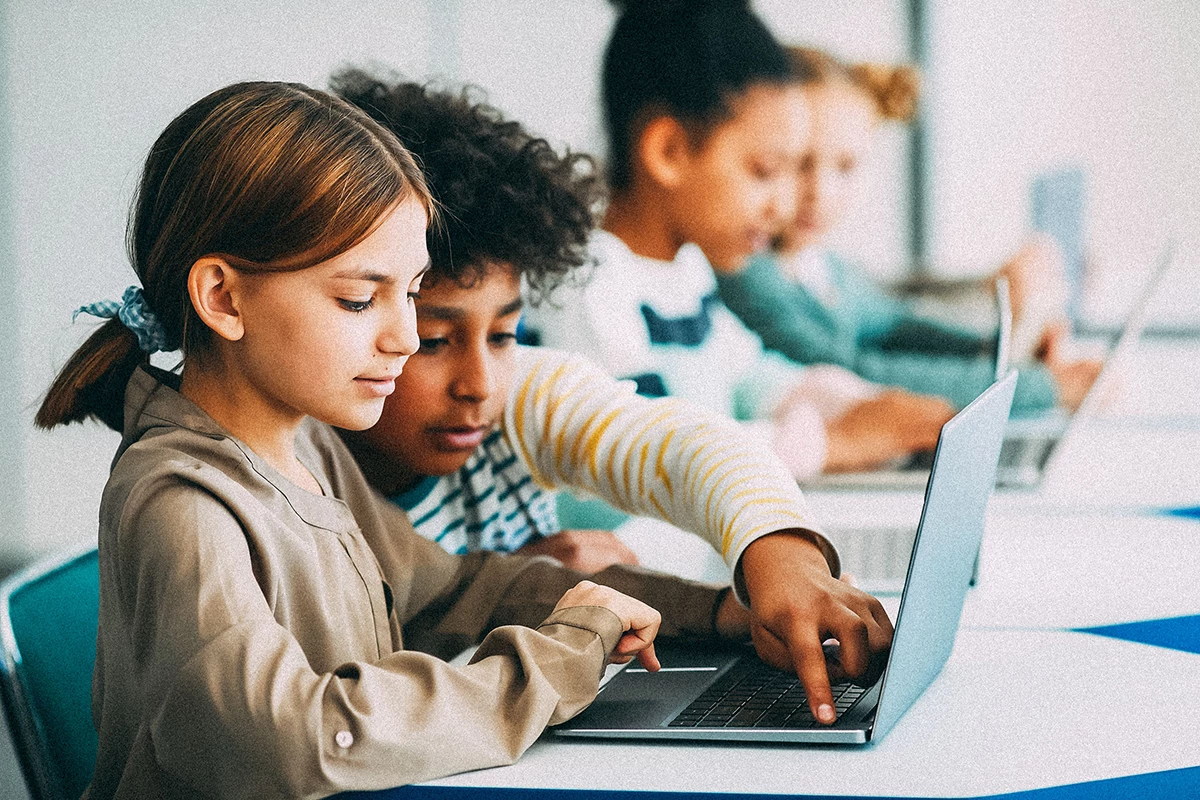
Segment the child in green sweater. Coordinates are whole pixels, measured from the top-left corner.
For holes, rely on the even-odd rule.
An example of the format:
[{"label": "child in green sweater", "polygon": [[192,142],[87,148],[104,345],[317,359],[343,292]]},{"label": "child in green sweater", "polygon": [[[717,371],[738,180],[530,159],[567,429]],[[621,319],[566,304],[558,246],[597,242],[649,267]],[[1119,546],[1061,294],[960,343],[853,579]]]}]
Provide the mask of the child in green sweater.
[{"label": "child in green sweater", "polygon": [[[790,49],[796,81],[804,90],[811,114],[810,142],[797,174],[796,213],[773,251],[754,256],[739,271],[718,271],[718,288],[723,302],[771,348],[802,364],[828,363],[841,365],[872,381],[945,397],[963,407],[992,382],[994,371],[993,337],[920,316],[826,247],[827,237],[845,217],[860,192],[863,167],[880,121],[910,119],[915,109],[918,77],[912,68],[844,64],[826,53],[805,48]],[[1012,285],[1014,312],[1036,329],[1033,339],[1041,338],[1040,360],[1022,365],[1014,408],[1030,413],[1058,404],[1074,409],[1081,402],[1100,368],[1096,361],[1070,362],[1058,357],[1063,327],[1042,325],[1053,317],[1058,255],[1049,243],[1036,239],[1002,269]]]}]

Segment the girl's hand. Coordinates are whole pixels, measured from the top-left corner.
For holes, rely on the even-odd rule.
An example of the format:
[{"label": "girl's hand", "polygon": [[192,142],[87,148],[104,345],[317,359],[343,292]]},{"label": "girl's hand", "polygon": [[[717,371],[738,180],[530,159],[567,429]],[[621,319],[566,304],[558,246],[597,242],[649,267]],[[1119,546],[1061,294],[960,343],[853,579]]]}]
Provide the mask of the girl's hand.
[{"label": "girl's hand", "polygon": [[1072,362],[1062,362],[1047,364],[1050,372],[1056,382],[1059,402],[1071,412],[1077,411],[1097,378],[1103,366],[1102,362],[1094,360],[1084,360]]},{"label": "girl's hand", "polygon": [[828,472],[864,470],[913,453],[934,448],[942,425],[954,415],[953,407],[940,398],[915,394],[900,390],[886,390],[873,399],[861,402],[826,426],[827,452],[824,468]]},{"label": "girl's hand", "polygon": [[1065,268],[1062,255],[1054,239],[1046,234],[1039,234],[1030,238],[1018,253],[1005,264],[997,274],[1008,278],[1014,323],[1021,320],[1030,306],[1041,305],[1043,314],[1049,319],[1064,316],[1066,300]]},{"label": "girl's hand", "polygon": [[609,587],[584,580],[566,592],[555,606],[555,610],[574,607],[597,606],[605,608],[616,614],[621,621],[624,633],[609,659],[611,663],[627,663],[635,654],[643,667],[649,671],[657,671],[660,666],[654,651],[653,641],[660,627],[661,617],[658,611],[638,600]]},{"label": "girl's hand", "polygon": [[521,555],[545,555],[555,558],[567,568],[584,573],[595,573],[615,564],[638,565],[639,561],[635,553],[610,531],[593,529],[573,529],[560,532],[532,542],[520,548],[517,553]]},{"label": "girl's hand", "polygon": [[1047,326],[1043,333],[1036,355],[1049,370],[1057,386],[1059,403],[1072,412],[1076,411],[1087,395],[1103,367],[1103,362],[1093,359],[1088,359],[1073,361],[1065,357],[1066,343],[1069,335],[1067,327],[1061,324]]}]

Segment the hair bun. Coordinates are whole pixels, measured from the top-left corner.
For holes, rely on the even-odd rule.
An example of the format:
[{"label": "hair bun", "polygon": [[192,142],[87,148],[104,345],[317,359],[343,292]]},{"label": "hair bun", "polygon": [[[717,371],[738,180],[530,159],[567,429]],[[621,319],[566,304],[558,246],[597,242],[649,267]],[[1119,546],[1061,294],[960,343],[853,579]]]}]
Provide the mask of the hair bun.
[{"label": "hair bun", "polygon": [[849,68],[851,80],[866,91],[874,101],[879,114],[884,120],[908,121],[915,117],[920,86],[920,76],[916,69],[908,65],[892,66],[865,63],[855,65]]}]

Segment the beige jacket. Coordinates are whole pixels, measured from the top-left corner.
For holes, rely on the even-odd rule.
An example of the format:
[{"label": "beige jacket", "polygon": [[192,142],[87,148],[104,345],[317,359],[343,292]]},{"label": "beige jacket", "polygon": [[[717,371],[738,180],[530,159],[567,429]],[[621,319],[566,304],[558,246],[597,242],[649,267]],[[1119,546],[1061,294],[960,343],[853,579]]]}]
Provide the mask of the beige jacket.
[{"label": "beige jacket", "polygon": [[[139,369],[127,387],[124,437],[105,490],[100,515],[101,598],[93,713],[101,744],[88,798],[317,797],[348,789],[382,788],[514,761],[546,727],[578,714],[595,696],[604,662],[622,632],[618,618],[605,608],[578,608],[550,613],[561,595],[582,577],[551,561],[479,553],[456,558],[414,533],[404,513],[372,492],[337,436],[323,424],[307,422],[297,439],[298,456],[322,485],[323,497],[295,486],[173,389],[173,375]],[[610,568],[595,578],[647,601],[663,613],[663,635],[709,635],[718,589],[630,568]],[[470,665],[455,668],[440,660],[483,638]]]}]

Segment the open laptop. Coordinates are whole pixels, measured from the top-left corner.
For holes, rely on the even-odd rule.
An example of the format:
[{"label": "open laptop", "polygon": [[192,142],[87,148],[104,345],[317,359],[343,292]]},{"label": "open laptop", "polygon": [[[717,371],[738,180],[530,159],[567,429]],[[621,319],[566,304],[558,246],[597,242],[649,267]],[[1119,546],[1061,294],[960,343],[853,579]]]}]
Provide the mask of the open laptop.
[{"label": "open laptop", "polygon": [[[878,490],[899,489],[918,489],[925,486],[932,463],[933,451],[926,453],[918,453],[903,461],[875,469],[852,472],[826,473],[816,476],[804,484],[805,489],[874,489]],[[996,279],[994,295],[996,307],[997,329],[995,346],[995,380],[999,381],[1008,373],[1012,343],[1013,316],[1008,279],[1002,276]]]},{"label": "open laptop", "polygon": [[559,736],[845,744],[862,744],[882,738],[940,672],[952,650],[971,573],[983,533],[984,517],[1016,382],[1016,373],[1009,373],[942,427],[896,621],[893,643],[882,676],[869,687],[846,682],[833,686],[839,718],[831,727],[814,721],[796,675],[765,666],[748,645],[723,648],[709,643],[659,648],[662,670],[653,674],[633,664],[610,679],[588,710],[553,730]]},{"label": "open laptop", "polygon": [[[1045,477],[1070,448],[1065,445],[1104,404],[1114,385],[1125,370],[1148,321],[1151,302],[1174,257],[1175,249],[1173,242],[1168,242],[1163,249],[1146,284],[1121,327],[1115,343],[1106,356],[1103,368],[1078,410],[1072,415],[1059,408],[1035,415],[1013,417],[1009,422],[998,466],[996,485],[999,489],[1033,490],[1039,487]],[[925,483],[932,454],[920,453],[900,464],[882,469],[851,473],[821,475],[805,486],[812,489],[917,489]],[[1007,360],[1012,334],[1011,306],[1007,294],[1007,285],[997,281],[996,299],[999,321],[997,343],[997,373],[1007,369]]]},{"label": "open laptop", "polygon": [[1043,415],[1010,419],[1000,457],[996,487],[1003,489],[1036,489],[1070,449],[1070,443],[1105,404],[1126,371],[1149,319],[1152,301],[1175,256],[1174,241],[1167,241],[1152,272],[1124,322],[1114,344],[1106,356],[1102,369],[1077,410],[1070,415],[1057,408]]}]

